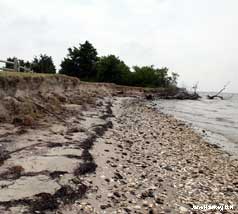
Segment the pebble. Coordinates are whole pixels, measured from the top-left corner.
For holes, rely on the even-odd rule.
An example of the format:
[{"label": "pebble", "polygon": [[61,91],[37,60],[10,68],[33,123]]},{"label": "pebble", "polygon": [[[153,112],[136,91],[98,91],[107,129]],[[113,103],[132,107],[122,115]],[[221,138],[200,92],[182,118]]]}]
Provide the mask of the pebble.
[{"label": "pebble", "polygon": [[182,213],[187,213],[188,211],[188,209],[182,206],[180,206],[179,209]]}]

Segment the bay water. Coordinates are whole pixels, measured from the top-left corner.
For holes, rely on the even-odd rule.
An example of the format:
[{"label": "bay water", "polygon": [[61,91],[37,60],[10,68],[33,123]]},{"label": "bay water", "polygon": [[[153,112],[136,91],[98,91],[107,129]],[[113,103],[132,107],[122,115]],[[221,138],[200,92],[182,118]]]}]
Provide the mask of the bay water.
[{"label": "bay water", "polygon": [[221,95],[225,98],[223,100],[219,99],[220,98],[211,100],[206,98],[207,94],[213,95],[210,93],[199,93],[202,98],[198,100],[158,100],[154,101],[157,108],[164,113],[174,115],[178,119],[182,120],[192,125],[194,129],[205,137],[208,142],[218,145],[219,147],[230,154],[236,158],[238,157],[238,94],[233,94],[225,93]]}]

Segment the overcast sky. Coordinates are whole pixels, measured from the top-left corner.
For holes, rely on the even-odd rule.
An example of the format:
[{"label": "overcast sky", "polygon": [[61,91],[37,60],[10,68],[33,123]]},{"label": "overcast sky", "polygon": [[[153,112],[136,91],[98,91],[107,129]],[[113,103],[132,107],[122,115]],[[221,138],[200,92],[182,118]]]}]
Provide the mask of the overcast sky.
[{"label": "overcast sky", "polygon": [[116,54],[130,66],[137,65],[154,65],[160,67],[168,67],[171,72],[176,72],[180,74],[180,85],[190,87],[199,80],[199,89],[204,91],[218,90],[231,80],[228,90],[232,92],[238,92],[238,0],[232,0],[20,0],[0,0],[0,59],[4,59],[9,56],[16,56],[23,59],[28,60],[41,53],[45,53],[53,57],[55,64],[59,67],[61,61],[67,53],[67,48],[88,40],[97,48],[99,55]]}]

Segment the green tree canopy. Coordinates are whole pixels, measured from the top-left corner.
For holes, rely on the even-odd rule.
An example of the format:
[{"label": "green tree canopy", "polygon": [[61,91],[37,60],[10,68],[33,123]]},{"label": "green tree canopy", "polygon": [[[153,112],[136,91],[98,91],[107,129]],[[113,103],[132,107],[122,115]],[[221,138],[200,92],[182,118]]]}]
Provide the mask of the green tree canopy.
[{"label": "green tree canopy", "polygon": [[132,85],[138,86],[149,87],[167,87],[170,83],[170,79],[168,75],[168,68],[164,68],[158,69],[160,68],[154,68],[154,66],[144,66],[140,67],[138,66],[134,66],[133,69],[134,70],[132,73],[131,77],[132,81]]},{"label": "green tree canopy", "polygon": [[56,73],[56,69],[51,56],[47,56],[46,54],[42,55],[42,54],[38,57],[40,58],[36,57],[33,59],[32,66],[31,65],[32,70],[36,73]]},{"label": "green tree canopy", "polygon": [[84,80],[95,80],[96,76],[96,64],[98,59],[96,50],[93,46],[92,44],[87,41],[83,44],[80,44],[79,48],[75,47],[71,48],[68,49],[69,52],[66,58],[64,58],[63,62],[62,60],[60,73],[65,74],[83,79]]},{"label": "green tree canopy", "polygon": [[79,79],[88,81],[111,82],[126,85],[148,87],[167,87],[171,85],[176,86],[177,82],[178,75],[176,73],[172,73],[172,77],[168,75],[168,68],[156,68],[153,66],[134,66],[132,72],[130,69],[124,62],[114,55],[110,55],[101,57],[97,57],[97,52],[93,45],[87,41],[85,43],[81,44],[77,47],[69,48],[66,58],[62,61],[60,73],[81,78]]},{"label": "green tree canopy", "polygon": [[129,67],[121,60],[117,57],[113,55],[108,55],[110,56],[104,56],[100,58],[97,64],[97,80],[101,82],[110,82],[120,84],[127,84],[129,79],[130,71]]}]

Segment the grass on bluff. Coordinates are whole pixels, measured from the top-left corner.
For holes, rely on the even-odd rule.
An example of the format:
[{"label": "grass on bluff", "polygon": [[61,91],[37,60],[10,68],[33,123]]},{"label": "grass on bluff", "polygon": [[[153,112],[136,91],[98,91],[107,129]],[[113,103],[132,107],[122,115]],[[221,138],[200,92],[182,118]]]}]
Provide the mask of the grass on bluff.
[{"label": "grass on bluff", "polygon": [[0,71],[0,78],[3,79],[7,79],[11,80],[16,79],[50,79],[65,79],[73,81],[77,81],[78,79],[79,78],[71,77],[66,75],[60,74],[40,73],[22,72],[3,71]]},{"label": "grass on bluff", "polygon": [[54,74],[38,73],[24,72],[20,72],[4,71],[0,71],[0,77],[43,77],[58,76],[63,76],[65,75]]}]

